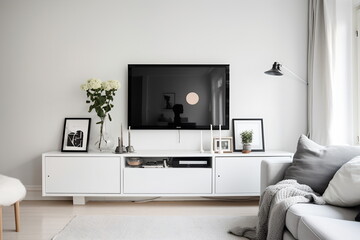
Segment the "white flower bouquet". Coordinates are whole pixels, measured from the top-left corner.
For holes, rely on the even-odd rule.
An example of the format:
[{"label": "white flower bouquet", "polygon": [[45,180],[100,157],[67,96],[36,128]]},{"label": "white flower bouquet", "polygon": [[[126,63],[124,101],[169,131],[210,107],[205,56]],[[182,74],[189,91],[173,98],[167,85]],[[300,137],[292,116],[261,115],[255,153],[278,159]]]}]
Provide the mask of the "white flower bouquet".
[{"label": "white flower bouquet", "polygon": [[110,113],[109,113],[114,106],[112,103],[115,93],[120,87],[120,83],[116,80],[102,81],[99,79],[91,78],[81,85],[82,90],[86,91],[88,100],[85,102],[90,104],[88,112],[95,110],[95,111],[100,119],[101,120],[95,124],[100,124],[100,139],[98,142],[98,148],[101,148],[103,137],[103,129],[105,120],[108,115],[109,121],[113,121],[112,120]]}]

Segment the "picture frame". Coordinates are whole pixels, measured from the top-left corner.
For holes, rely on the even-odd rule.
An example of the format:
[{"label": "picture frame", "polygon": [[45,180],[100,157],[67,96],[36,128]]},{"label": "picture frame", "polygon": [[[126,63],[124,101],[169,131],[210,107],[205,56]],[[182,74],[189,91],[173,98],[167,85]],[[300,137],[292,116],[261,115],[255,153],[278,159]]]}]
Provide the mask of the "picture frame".
[{"label": "picture frame", "polygon": [[[221,139],[222,147],[223,147],[222,149],[224,153],[232,153],[233,151],[233,138],[231,137],[222,137]],[[216,137],[217,138],[213,138],[213,146],[214,152],[218,153],[220,149],[219,150],[219,146],[220,138]]]},{"label": "picture frame", "polygon": [[91,118],[65,118],[64,123],[63,133],[62,140],[62,144],[61,151],[64,152],[87,152],[88,150],[89,139],[90,131]]},{"label": "picture frame", "polygon": [[234,151],[242,151],[243,147],[241,139],[240,133],[247,130],[252,130],[253,132],[253,137],[251,145],[251,151],[257,152],[255,151],[261,152],[265,151],[264,135],[263,124],[263,119],[261,118],[250,118],[248,119],[232,119],[233,129],[234,147]]},{"label": "picture frame", "polygon": [[175,93],[163,93],[162,96],[162,109],[170,109],[172,110],[175,103]]}]

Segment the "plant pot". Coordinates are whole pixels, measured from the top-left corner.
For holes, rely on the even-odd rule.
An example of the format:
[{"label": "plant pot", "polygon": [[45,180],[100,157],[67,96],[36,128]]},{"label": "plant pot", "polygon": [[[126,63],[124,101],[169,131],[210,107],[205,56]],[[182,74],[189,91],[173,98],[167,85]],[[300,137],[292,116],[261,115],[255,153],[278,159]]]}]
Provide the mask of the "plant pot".
[{"label": "plant pot", "polygon": [[243,147],[242,153],[250,153],[251,151],[251,144],[247,143],[245,143],[244,142]]}]

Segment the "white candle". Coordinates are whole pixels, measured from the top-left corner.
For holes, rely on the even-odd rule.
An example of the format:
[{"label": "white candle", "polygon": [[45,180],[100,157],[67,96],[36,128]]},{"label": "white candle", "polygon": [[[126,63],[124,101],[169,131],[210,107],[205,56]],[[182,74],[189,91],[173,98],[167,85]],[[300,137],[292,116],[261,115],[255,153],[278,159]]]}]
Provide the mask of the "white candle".
[{"label": "white candle", "polygon": [[223,153],[222,146],[222,142],[221,127],[221,123],[219,126],[219,153]]},{"label": "white candle", "polygon": [[123,127],[121,123],[121,133],[120,146],[121,148],[123,145]]},{"label": "white candle", "polygon": [[200,152],[203,153],[204,152],[203,147],[203,133],[201,129],[200,134]]},{"label": "white candle", "polygon": [[129,125],[128,132],[128,146],[131,146],[130,135],[130,128],[131,128]]},{"label": "white candle", "polygon": [[210,147],[211,153],[215,152],[213,150],[213,133],[212,124],[210,124],[210,139],[211,137],[210,142]]}]

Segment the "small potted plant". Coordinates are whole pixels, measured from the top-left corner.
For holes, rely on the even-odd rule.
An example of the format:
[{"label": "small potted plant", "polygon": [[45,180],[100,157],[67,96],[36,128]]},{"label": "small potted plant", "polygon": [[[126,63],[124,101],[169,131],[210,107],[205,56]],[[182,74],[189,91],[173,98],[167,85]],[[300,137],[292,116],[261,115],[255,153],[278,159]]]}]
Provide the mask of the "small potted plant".
[{"label": "small potted plant", "polygon": [[251,146],[253,135],[253,131],[251,130],[247,130],[240,133],[240,135],[242,140],[243,148],[242,153],[250,153],[251,151]]}]

